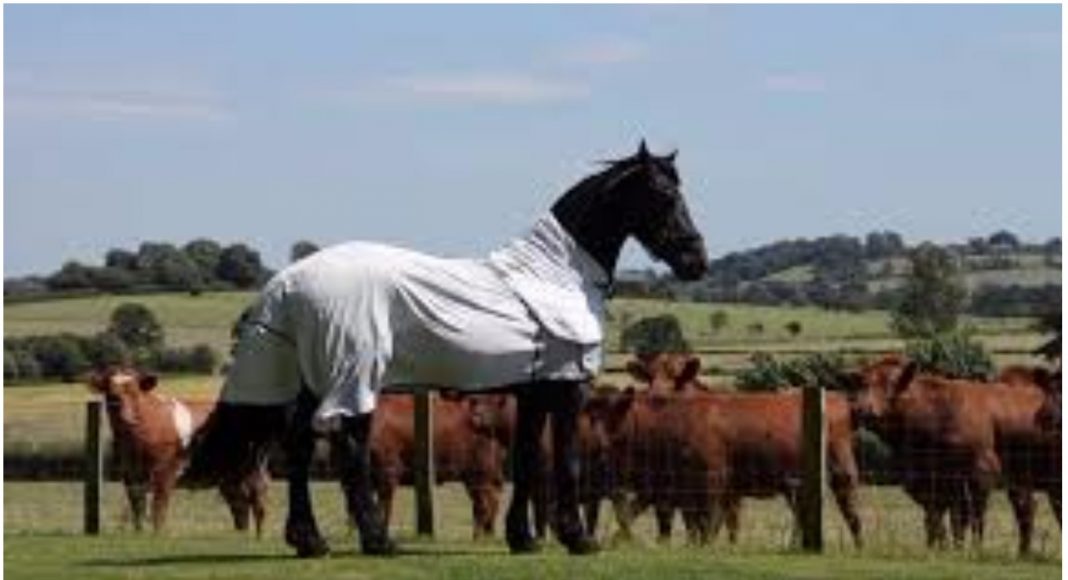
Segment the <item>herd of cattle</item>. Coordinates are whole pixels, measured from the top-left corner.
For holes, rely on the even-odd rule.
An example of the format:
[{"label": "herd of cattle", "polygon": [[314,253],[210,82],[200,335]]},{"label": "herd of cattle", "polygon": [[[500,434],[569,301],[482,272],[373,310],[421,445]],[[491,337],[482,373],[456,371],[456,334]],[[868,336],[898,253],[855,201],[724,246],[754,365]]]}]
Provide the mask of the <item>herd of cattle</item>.
[{"label": "herd of cattle", "polygon": [[[962,545],[969,532],[976,543],[982,540],[987,499],[1001,485],[1007,491],[1019,531],[1019,552],[1030,551],[1037,492],[1045,493],[1060,524],[1060,370],[1009,366],[991,383],[948,379],[922,372],[900,356],[888,355],[853,372],[848,390],[827,392],[825,418],[828,484],[856,545],[863,546],[862,522],[858,514],[857,493],[861,480],[856,451],[858,427],[876,433],[892,450],[899,483],[922,510],[928,546]],[[645,509],[654,508],[661,538],[670,537],[674,513],[681,513],[689,541],[709,543],[726,524],[729,540],[736,541],[743,498],[782,495],[796,517],[801,480],[801,396],[799,388],[755,394],[713,389],[699,381],[700,360],[689,355],[661,354],[636,358],[627,365],[637,385],[625,389],[594,387],[580,419],[581,471],[580,494],[587,526],[596,531],[601,500],[611,500],[621,535],[630,533],[632,520]],[[142,527],[148,492],[152,495],[150,515],[155,530],[163,526],[170,496],[184,463],[186,446],[211,406],[184,402],[157,392],[155,378],[124,367],[94,374],[90,388],[104,396],[114,442],[135,528]],[[506,478],[506,458],[515,421],[515,402],[507,395],[442,396],[434,400],[434,457],[437,481],[461,481],[471,498],[475,537],[492,534]],[[415,449],[413,399],[405,395],[384,395],[371,435],[374,487],[388,523],[395,489],[411,478]],[[219,485],[238,529],[247,529],[251,517],[260,533],[269,474],[265,466],[251,473],[239,474]],[[543,472],[541,492],[533,504],[540,534],[550,525],[550,474]]]}]

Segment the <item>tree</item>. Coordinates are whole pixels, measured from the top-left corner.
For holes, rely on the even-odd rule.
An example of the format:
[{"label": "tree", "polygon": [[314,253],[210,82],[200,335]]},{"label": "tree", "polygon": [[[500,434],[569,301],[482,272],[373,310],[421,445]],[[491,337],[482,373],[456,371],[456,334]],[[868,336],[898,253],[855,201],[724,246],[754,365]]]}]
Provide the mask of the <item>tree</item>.
[{"label": "tree", "polygon": [[316,244],[306,240],[301,240],[294,243],[291,248],[290,255],[290,262],[296,262],[318,251],[321,248]]},{"label": "tree", "polygon": [[258,253],[244,244],[233,244],[222,251],[216,271],[217,277],[221,280],[229,282],[242,289],[252,288],[260,281],[264,274],[264,270]]},{"label": "tree", "polygon": [[114,333],[104,332],[85,340],[83,346],[83,351],[93,367],[102,368],[114,365],[125,365],[131,362],[130,350],[126,343]]},{"label": "tree", "polygon": [[40,365],[42,377],[57,377],[66,382],[73,381],[82,373],[90,368],[90,362],[83,351],[77,338],[72,335],[40,336],[35,342],[33,353]]},{"label": "tree", "polygon": [[160,349],[164,343],[164,330],[150,309],[140,303],[124,303],[116,308],[112,313],[108,331],[119,339],[131,350],[140,354]]},{"label": "tree", "polygon": [[1020,244],[1018,237],[1012,233],[1006,230],[1000,230],[989,237],[988,241],[991,246],[1002,247],[1009,249],[1017,249]]},{"label": "tree", "polygon": [[93,286],[92,275],[92,268],[84,265],[76,261],[70,261],[65,263],[59,271],[49,277],[46,282],[49,288],[55,290],[66,290],[91,288]]},{"label": "tree", "polygon": [[792,336],[790,337],[796,337],[802,332],[803,328],[801,323],[797,321],[789,321],[784,327],[787,332]]},{"label": "tree", "polygon": [[709,322],[712,333],[714,335],[718,334],[721,330],[727,326],[729,322],[729,314],[724,310],[719,309],[712,312],[709,316]]},{"label": "tree", "polygon": [[872,232],[867,235],[864,246],[864,250],[865,254],[868,259],[880,259],[887,258],[903,254],[905,246],[902,237],[898,233],[891,231],[883,231],[881,232]]},{"label": "tree", "polygon": [[130,270],[114,266],[108,266],[101,268],[92,268],[89,273],[92,284],[95,288],[108,292],[120,292],[131,290],[136,285],[137,279],[134,273]]},{"label": "tree", "polygon": [[964,308],[967,296],[957,260],[948,251],[926,242],[909,253],[911,269],[902,287],[900,300],[891,313],[891,328],[899,335],[906,338],[932,337],[955,329],[960,315]]},{"label": "tree", "polygon": [[690,345],[683,336],[678,319],[669,313],[660,316],[644,318],[625,328],[622,337],[622,347],[626,350],[639,354],[646,354],[667,352],[671,353],[690,352]]},{"label": "tree", "polygon": [[206,282],[210,282],[216,280],[216,273],[223,249],[220,244],[212,240],[204,238],[200,238],[189,242],[182,249],[183,253],[195,264],[202,278]]},{"label": "tree", "polygon": [[105,267],[112,268],[117,268],[122,270],[131,271],[137,269],[137,255],[127,250],[119,248],[109,249],[105,256]]},{"label": "tree", "polygon": [[150,282],[171,289],[198,291],[203,287],[203,279],[196,263],[185,253],[169,243],[160,243],[146,242],[141,245],[138,252],[138,268]]}]

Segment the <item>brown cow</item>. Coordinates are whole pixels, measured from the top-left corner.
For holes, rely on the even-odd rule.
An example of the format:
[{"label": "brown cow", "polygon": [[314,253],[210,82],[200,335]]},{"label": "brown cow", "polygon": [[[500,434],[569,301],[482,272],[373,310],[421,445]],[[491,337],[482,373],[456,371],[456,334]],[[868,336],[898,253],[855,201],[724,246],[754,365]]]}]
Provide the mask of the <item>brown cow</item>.
[{"label": "brown cow", "polygon": [[[730,474],[718,513],[726,520],[730,542],[737,540],[741,502],[744,497],[767,497],[782,493],[796,517],[801,468],[801,392],[797,389],[771,393],[733,393],[711,390],[696,380],[700,370],[700,361],[697,357],[681,354],[663,354],[641,358],[628,365],[628,369],[638,380],[648,384],[651,392],[700,394],[710,399],[722,416],[721,428],[728,449],[727,466]],[[848,401],[838,393],[826,393],[826,412],[827,462],[830,473],[830,486],[857,547],[862,545],[861,524],[856,505],[856,491],[859,485],[859,474],[853,450],[854,431]],[[670,506],[658,506],[658,516],[662,538],[670,533]]]},{"label": "brown cow", "polygon": [[1029,553],[1033,532],[1034,508],[1033,492],[1037,489],[1046,493],[1055,516],[1060,523],[1061,452],[1060,437],[1049,437],[1049,427],[1054,385],[1058,375],[1042,367],[1009,366],[999,374],[998,382],[977,390],[987,398],[995,433],[996,451],[1001,461],[1008,494],[1016,517],[1019,534],[1019,550],[1021,554]]},{"label": "brown cow", "polygon": [[[713,398],[701,393],[662,394],[630,388],[617,394],[607,394],[592,398],[587,407],[593,429],[609,449],[608,460],[611,468],[613,491],[618,497],[624,489],[633,491],[638,506],[655,505],[659,512],[672,509],[681,510],[690,542],[703,543],[709,542],[721,518],[730,476],[729,451],[723,427],[725,422],[722,410]],[[629,514],[636,511],[617,504],[617,514],[624,534],[629,530]]]},{"label": "brown cow", "polygon": [[[463,397],[435,397],[433,425],[434,433],[434,463],[437,482],[462,481],[471,500],[474,523],[473,535],[476,539],[492,535],[504,482],[504,460],[510,433],[501,432],[509,427],[502,417],[509,413],[514,416],[514,404],[506,395],[472,395]],[[370,438],[371,445],[372,477],[386,525],[390,521],[393,495],[397,486],[411,481],[415,449],[414,432],[414,398],[408,395],[391,395],[380,397],[380,412],[375,413]]]},{"label": "brown cow", "polygon": [[981,542],[986,505],[991,490],[1001,471],[1001,463],[995,450],[995,433],[988,402],[972,382],[919,374],[915,363],[906,364],[902,357],[890,355],[865,367],[859,373],[859,389],[854,400],[854,411],[861,424],[873,431],[892,448],[897,459],[903,487],[907,494],[924,509],[928,546],[944,546],[947,540],[942,518],[949,511],[954,545],[962,546],[966,529],[970,530],[976,543]]},{"label": "brown cow", "polygon": [[[88,384],[91,391],[103,395],[113,436],[114,451],[125,486],[135,530],[141,531],[147,496],[151,492],[151,523],[157,533],[164,526],[168,505],[177,479],[187,460],[188,444],[213,407],[212,403],[182,401],[159,393],[157,377],[128,368],[112,368],[92,374]],[[246,469],[237,469],[219,484],[219,489],[229,506],[235,527],[242,532],[248,528],[250,513],[253,518],[257,537],[261,535],[265,511],[265,498],[269,476],[266,470],[266,456],[259,463]]]},{"label": "brown cow", "polygon": [[888,356],[864,369],[856,405],[857,415],[893,448],[901,466],[905,491],[924,508],[928,545],[942,545],[946,541],[942,518],[949,510],[955,546],[962,544],[965,528],[970,529],[977,544],[982,539],[987,499],[994,483],[1003,477],[1017,522],[1020,554],[1029,553],[1033,531],[1034,489],[1045,490],[1058,521],[1060,516],[1060,443],[1047,435],[1041,427],[1041,412],[1047,398],[1042,386],[1053,382],[1047,370],[1015,366],[1004,369],[996,382],[985,383],[917,374],[915,364],[905,365],[902,357]]}]

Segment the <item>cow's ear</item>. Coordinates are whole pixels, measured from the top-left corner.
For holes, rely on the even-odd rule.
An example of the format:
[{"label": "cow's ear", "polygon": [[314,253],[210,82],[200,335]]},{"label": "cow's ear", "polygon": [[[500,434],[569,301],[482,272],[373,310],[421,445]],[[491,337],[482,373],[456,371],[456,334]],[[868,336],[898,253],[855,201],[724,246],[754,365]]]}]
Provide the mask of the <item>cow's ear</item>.
[{"label": "cow's ear", "polygon": [[153,374],[144,374],[139,379],[139,386],[142,391],[146,392],[150,391],[155,388],[158,384],[158,377]]},{"label": "cow's ear", "polygon": [[1045,390],[1052,381],[1052,373],[1047,369],[1043,367],[1034,367],[1032,370],[1032,378],[1033,382],[1044,390]]},{"label": "cow's ear", "polygon": [[700,372],[701,366],[700,358],[696,356],[690,356],[685,362],[681,372],[676,381],[676,387],[681,388],[688,385],[696,379]]},{"label": "cow's ear", "polygon": [[919,367],[918,362],[911,361],[900,371],[892,382],[891,391],[893,395],[899,394],[908,388],[914,379]]},{"label": "cow's ear", "polygon": [[626,366],[627,372],[635,379],[641,383],[645,384],[649,384],[652,382],[652,378],[643,362],[638,360],[629,360]]},{"label": "cow's ear", "polygon": [[88,378],[88,383],[87,385],[90,392],[98,394],[102,394],[106,392],[107,376],[102,372],[97,371],[90,374]]}]

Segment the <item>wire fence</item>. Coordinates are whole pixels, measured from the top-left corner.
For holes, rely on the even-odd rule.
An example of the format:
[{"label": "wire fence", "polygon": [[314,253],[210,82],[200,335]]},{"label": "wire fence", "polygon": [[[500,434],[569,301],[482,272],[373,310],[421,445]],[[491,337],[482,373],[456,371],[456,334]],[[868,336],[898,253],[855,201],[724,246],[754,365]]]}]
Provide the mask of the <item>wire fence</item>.
[{"label": "wire fence", "polygon": [[[618,499],[646,494],[648,502],[672,506],[670,546],[687,545],[687,496],[709,501],[722,527],[710,546],[717,550],[764,552],[797,549],[801,538],[788,498],[795,500],[800,489],[800,417],[789,418],[765,408],[754,426],[715,420],[727,416],[712,406],[701,421],[707,431],[677,429],[664,436],[663,426],[679,427],[679,416],[663,415],[639,430],[629,414],[622,422],[632,430],[630,440],[598,422],[592,427],[587,414],[581,496],[597,498],[601,511],[594,534],[609,547],[627,541],[654,547],[662,542],[653,506],[632,519],[632,538],[626,539],[613,507],[625,515],[634,506]],[[86,413],[84,401],[54,401],[5,405],[5,532],[10,533],[79,533],[83,532]],[[846,442],[858,470],[851,503],[859,519],[864,554],[935,558],[942,551],[928,548],[928,529],[917,497],[945,506],[939,517],[949,536],[951,508],[968,500],[976,474],[968,469],[953,470],[955,458],[936,445],[915,444],[908,448],[909,457],[895,456],[870,433],[852,429]],[[509,497],[507,443],[484,433],[442,433],[464,423],[468,406],[442,412],[440,399],[435,408],[435,472],[440,484],[433,489],[435,534],[438,539],[464,541],[475,537],[503,538],[503,523]],[[217,490],[176,490],[163,532],[170,537],[234,532],[230,509]],[[411,445],[407,440],[375,461],[377,493],[395,486],[390,520],[393,533],[402,538],[416,534],[416,513],[412,482]],[[983,555],[1016,556],[1019,532],[1003,469],[992,481],[981,546],[968,536],[963,551]],[[822,495],[822,534],[827,552],[854,552],[858,550],[834,488],[841,476],[840,451],[832,448],[840,434],[829,422],[825,460],[829,473]],[[110,427],[103,421],[104,481],[100,497],[102,533],[112,536],[135,533],[121,466],[114,456]],[[321,444],[316,460],[318,480],[313,486],[317,516],[324,533],[336,543],[351,541],[353,533],[338,484],[332,481],[328,450]],[[1050,505],[1032,480],[1036,510],[1031,551],[1040,557],[1060,558],[1061,531]],[[278,541],[285,516],[285,485],[279,460],[266,499],[265,540]],[[1005,469],[1047,474],[1049,458],[1018,447],[991,449]],[[764,440],[745,439],[745,428],[769,434]],[[939,466],[939,478],[923,475],[923,467]],[[767,425],[791,421],[787,429],[767,429]],[[792,440],[774,438],[775,433],[796,432]],[[833,422],[835,405],[828,403],[827,420]],[[735,519],[736,540],[729,539]],[[692,454],[706,454],[698,462]]]}]

